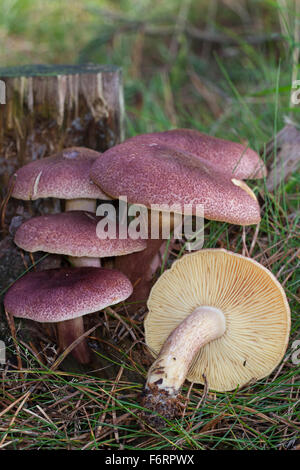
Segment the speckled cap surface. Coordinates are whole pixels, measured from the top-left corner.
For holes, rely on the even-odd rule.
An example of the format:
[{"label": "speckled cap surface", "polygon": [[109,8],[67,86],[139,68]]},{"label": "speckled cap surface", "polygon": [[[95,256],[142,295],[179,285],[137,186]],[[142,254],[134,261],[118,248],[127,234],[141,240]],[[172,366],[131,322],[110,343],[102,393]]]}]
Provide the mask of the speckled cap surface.
[{"label": "speckled cap surface", "polygon": [[12,196],[18,199],[27,200],[35,200],[39,198],[44,198],[51,197],[63,199],[75,199],[79,198],[96,199],[109,199],[91,180],[89,174],[90,169],[95,160],[101,156],[99,152],[83,147],[72,147],[63,150],[55,155],[31,162],[17,170],[15,183],[13,189]]},{"label": "speckled cap surface", "polygon": [[140,251],[146,248],[146,240],[126,238],[126,239],[119,238],[119,229],[117,225],[115,234],[111,234],[109,238],[101,239],[99,237],[100,233],[97,229],[97,224],[104,218],[95,216],[93,213],[85,211],[70,211],[68,212],[35,217],[26,221],[17,229],[14,240],[17,246],[29,252],[44,251],[49,253],[62,254],[78,257],[98,257],[98,258],[123,255],[135,252]]},{"label": "speckled cap surface", "polygon": [[246,145],[210,136],[196,130],[186,129],[176,129],[167,131],[140,135],[130,138],[125,142],[148,143],[159,143],[191,153],[203,160],[211,163],[217,168],[233,177],[240,179],[255,178],[261,178],[266,175],[266,168],[262,160],[257,153]]},{"label": "speckled cap surface", "polygon": [[[151,204],[156,204],[159,211],[160,206],[164,211],[164,205],[175,205],[180,208],[175,212],[183,212],[187,215],[195,214],[197,205],[202,204],[204,208],[204,218],[242,225],[257,224],[260,220],[260,209],[256,197],[249,187],[243,181],[229,177],[220,172],[209,162],[205,162],[196,156],[181,150],[176,150],[164,145],[156,143],[139,143],[133,141],[120,144],[104,152],[92,167],[90,175],[94,182],[100,186],[103,191],[113,198],[126,196],[129,203],[142,204],[150,208]],[[193,205],[188,210],[184,206]]]},{"label": "speckled cap surface", "polygon": [[78,317],[101,310],[106,307],[123,301],[132,294],[132,285],[124,274],[115,270],[90,267],[74,268],[54,269],[37,272],[29,272],[13,284],[6,293],[4,300],[5,310],[14,316],[29,319],[40,322],[58,322]]}]

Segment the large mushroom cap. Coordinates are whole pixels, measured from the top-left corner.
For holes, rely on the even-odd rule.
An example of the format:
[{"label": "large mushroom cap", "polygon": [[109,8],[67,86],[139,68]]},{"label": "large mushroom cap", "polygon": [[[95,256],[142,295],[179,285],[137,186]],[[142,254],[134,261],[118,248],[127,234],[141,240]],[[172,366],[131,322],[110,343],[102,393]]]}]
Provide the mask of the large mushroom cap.
[{"label": "large mushroom cap", "polygon": [[63,150],[55,155],[31,162],[17,170],[15,183],[13,189],[12,196],[18,199],[27,200],[35,200],[39,198],[44,198],[51,197],[63,199],[76,199],[80,198],[93,199],[109,199],[91,180],[89,176],[90,169],[95,160],[101,156],[99,152],[82,147],[71,147]]},{"label": "large mushroom cap", "polygon": [[125,142],[146,143],[159,143],[167,145],[176,149],[180,149],[195,155],[204,161],[210,162],[221,171],[227,173],[231,176],[239,179],[256,178],[261,178],[266,175],[266,168],[262,160],[257,153],[246,145],[218,138],[190,129],[175,129],[162,132],[143,134],[130,138]]},{"label": "large mushroom cap", "polygon": [[152,289],[148,302],[149,313],[145,321],[145,332],[147,345],[153,353],[158,353],[171,332],[190,314],[198,307],[207,306],[215,307],[223,312],[226,322],[226,329],[223,335],[202,347],[196,355],[187,375],[189,382],[204,383],[203,373],[210,388],[217,391],[228,391],[260,379],[271,373],[283,357],[288,343],[290,324],[290,310],[284,291],[277,280],[270,271],[252,259],[221,249],[205,249],[185,256],[173,264],[171,268],[162,275]]},{"label": "large mushroom cap", "polygon": [[165,205],[175,205],[180,208],[174,212],[183,212],[188,215],[186,208],[191,205],[190,213],[195,214],[197,205],[204,205],[204,216],[209,219],[244,225],[257,224],[260,220],[260,209],[255,196],[247,185],[242,181],[230,178],[219,171],[211,163],[203,161],[197,157],[182,150],[176,150],[164,145],[156,143],[148,143],[138,144],[134,141],[117,145],[102,154],[101,158],[97,159],[91,170],[91,176],[94,182],[99,185],[104,192],[114,198],[126,196],[129,203],[142,204],[150,208],[152,204],[156,204],[158,209],[165,210]]},{"label": "large mushroom cap", "polygon": [[26,221],[20,226],[16,232],[14,240],[17,246],[29,252],[43,251],[51,253],[68,255],[78,257],[94,257],[98,258],[123,255],[135,252],[140,251],[146,248],[146,240],[129,238],[123,239],[119,237],[119,228],[116,226],[116,238],[109,237],[104,239],[98,238],[97,233],[97,224],[102,218],[94,215],[93,213],[85,211],[72,211],[68,212],[35,217]]},{"label": "large mushroom cap", "polygon": [[103,268],[83,267],[81,268],[74,268],[54,269],[28,273],[14,283],[7,292],[4,299],[5,310],[14,316],[30,319],[39,322],[58,322],[75,318],[100,310],[106,307],[123,301],[132,294],[132,285],[126,276],[120,272]]}]

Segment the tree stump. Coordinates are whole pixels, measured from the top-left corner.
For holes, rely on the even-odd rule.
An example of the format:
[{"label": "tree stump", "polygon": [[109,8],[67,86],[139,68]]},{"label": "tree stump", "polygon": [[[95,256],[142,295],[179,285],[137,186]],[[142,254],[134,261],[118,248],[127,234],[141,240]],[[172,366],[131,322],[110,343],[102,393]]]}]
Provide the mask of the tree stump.
[{"label": "tree stump", "polygon": [[96,150],[103,151],[121,141],[123,129],[123,95],[121,69],[111,66],[100,66],[91,64],[74,66],[66,65],[49,66],[45,65],[36,65],[8,68],[0,68],[0,80],[6,85],[1,87],[1,96],[5,87],[5,104],[0,104],[0,183],[2,190],[7,186],[9,177],[16,169],[32,160],[42,158],[69,146],[85,146]]}]

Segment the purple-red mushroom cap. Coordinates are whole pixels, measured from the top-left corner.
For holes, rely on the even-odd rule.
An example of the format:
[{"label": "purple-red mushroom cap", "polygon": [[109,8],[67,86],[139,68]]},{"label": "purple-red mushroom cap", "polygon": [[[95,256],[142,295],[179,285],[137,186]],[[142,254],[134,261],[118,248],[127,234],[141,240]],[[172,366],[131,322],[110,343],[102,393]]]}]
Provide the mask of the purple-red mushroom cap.
[{"label": "purple-red mushroom cap", "polygon": [[129,204],[142,204],[149,208],[155,203],[157,210],[165,210],[165,206],[177,205],[177,212],[195,216],[197,205],[202,205],[204,209],[204,216],[208,219],[243,225],[257,224],[260,220],[260,209],[256,197],[250,188],[242,181],[236,178],[232,178],[222,172],[215,165],[181,149],[175,149],[160,143],[147,141],[146,143],[140,142],[136,139],[118,145],[104,152],[98,160],[93,164],[90,175],[92,179],[106,193],[112,198],[127,197]]},{"label": "purple-red mushroom cap", "polygon": [[127,237],[123,239],[119,237],[120,232],[119,227],[116,223],[116,232],[112,234],[107,238],[103,239],[99,237],[104,235],[102,229],[100,234],[97,231],[97,225],[103,218],[86,211],[72,211],[68,212],[35,217],[26,221],[17,229],[14,240],[17,246],[29,252],[44,251],[49,253],[62,254],[77,257],[93,257],[98,258],[115,256],[119,256],[144,250],[146,247],[146,240],[140,238],[134,239]]},{"label": "purple-red mushroom cap", "polygon": [[84,147],[71,147],[63,150],[51,156],[31,162],[16,171],[12,194],[14,198],[25,200],[35,200],[39,198],[46,198],[50,197],[69,200],[70,199],[110,199],[91,180],[89,176],[90,169],[92,165],[102,154],[98,152]]},{"label": "purple-red mushroom cap", "polygon": [[127,299],[132,294],[132,286],[128,278],[122,272],[101,268],[84,267],[80,268],[72,268],[54,269],[37,272],[29,272],[13,284],[6,293],[4,300],[4,306],[7,312],[16,317],[25,318],[40,322],[59,322],[72,319],[98,311]]},{"label": "purple-red mushroom cap", "polygon": [[202,133],[197,130],[187,129],[175,129],[162,132],[144,134],[136,136],[126,140],[126,143],[149,144],[158,143],[193,154],[203,161],[209,162],[222,172],[237,179],[262,178],[266,175],[267,171],[264,162],[257,153],[246,145],[218,138]]}]

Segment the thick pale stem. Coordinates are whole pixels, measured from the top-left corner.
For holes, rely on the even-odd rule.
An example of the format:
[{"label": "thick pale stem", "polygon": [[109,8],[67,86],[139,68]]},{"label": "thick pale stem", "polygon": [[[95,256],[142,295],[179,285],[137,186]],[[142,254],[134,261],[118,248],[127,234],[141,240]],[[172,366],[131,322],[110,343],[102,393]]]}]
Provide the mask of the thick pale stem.
[{"label": "thick pale stem", "polygon": [[100,258],[79,257],[73,257],[69,256],[68,258],[72,266],[73,265],[75,267],[101,267],[101,262]]},{"label": "thick pale stem", "polygon": [[[58,339],[61,350],[64,351],[65,349],[82,335],[85,333],[84,329],[83,320],[82,316],[74,319],[58,322],[57,325]],[[78,362],[82,364],[86,364],[90,362],[90,353],[85,338],[72,350],[72,355]]]},{"label": "thick pale stem", "polygon": [[82,210],[83,210],[95,213],[96,211],[96,200],[92,199],[75,199],[71,200],[66,200],[65,203],[65,211]]},{"label": "thick pale stem", "polygon": [[158,357],[151,367],[148,376],[146,387],[153,384],[157,385],[158,388],[166,390],[171,395],[176,395],[184,382],[186,375],[195,355],[202,346],[224,334],[225,328],[225,317],[221,311],[212,307],[199,307],[183,321],[179,325],[168,337],[161,350]]},{"label": "thick pale stem", "polygon": [[[210,306],[204,306],[197,308],[176,327],[166,340],[157,358],[149,370],[144,395],[142,401],[142,405],[150,411],[155,411],[167,418],[171,419],[175,417],[179,410],[179,405],[177,396],[185,379],[194,357],[201,347],[210,342],[218,338],[224,334],[226,327],[224,314],[218,309]],[[164,421],[146,411],[144,418],[152,424],[159,426],[163,425]]]}]

